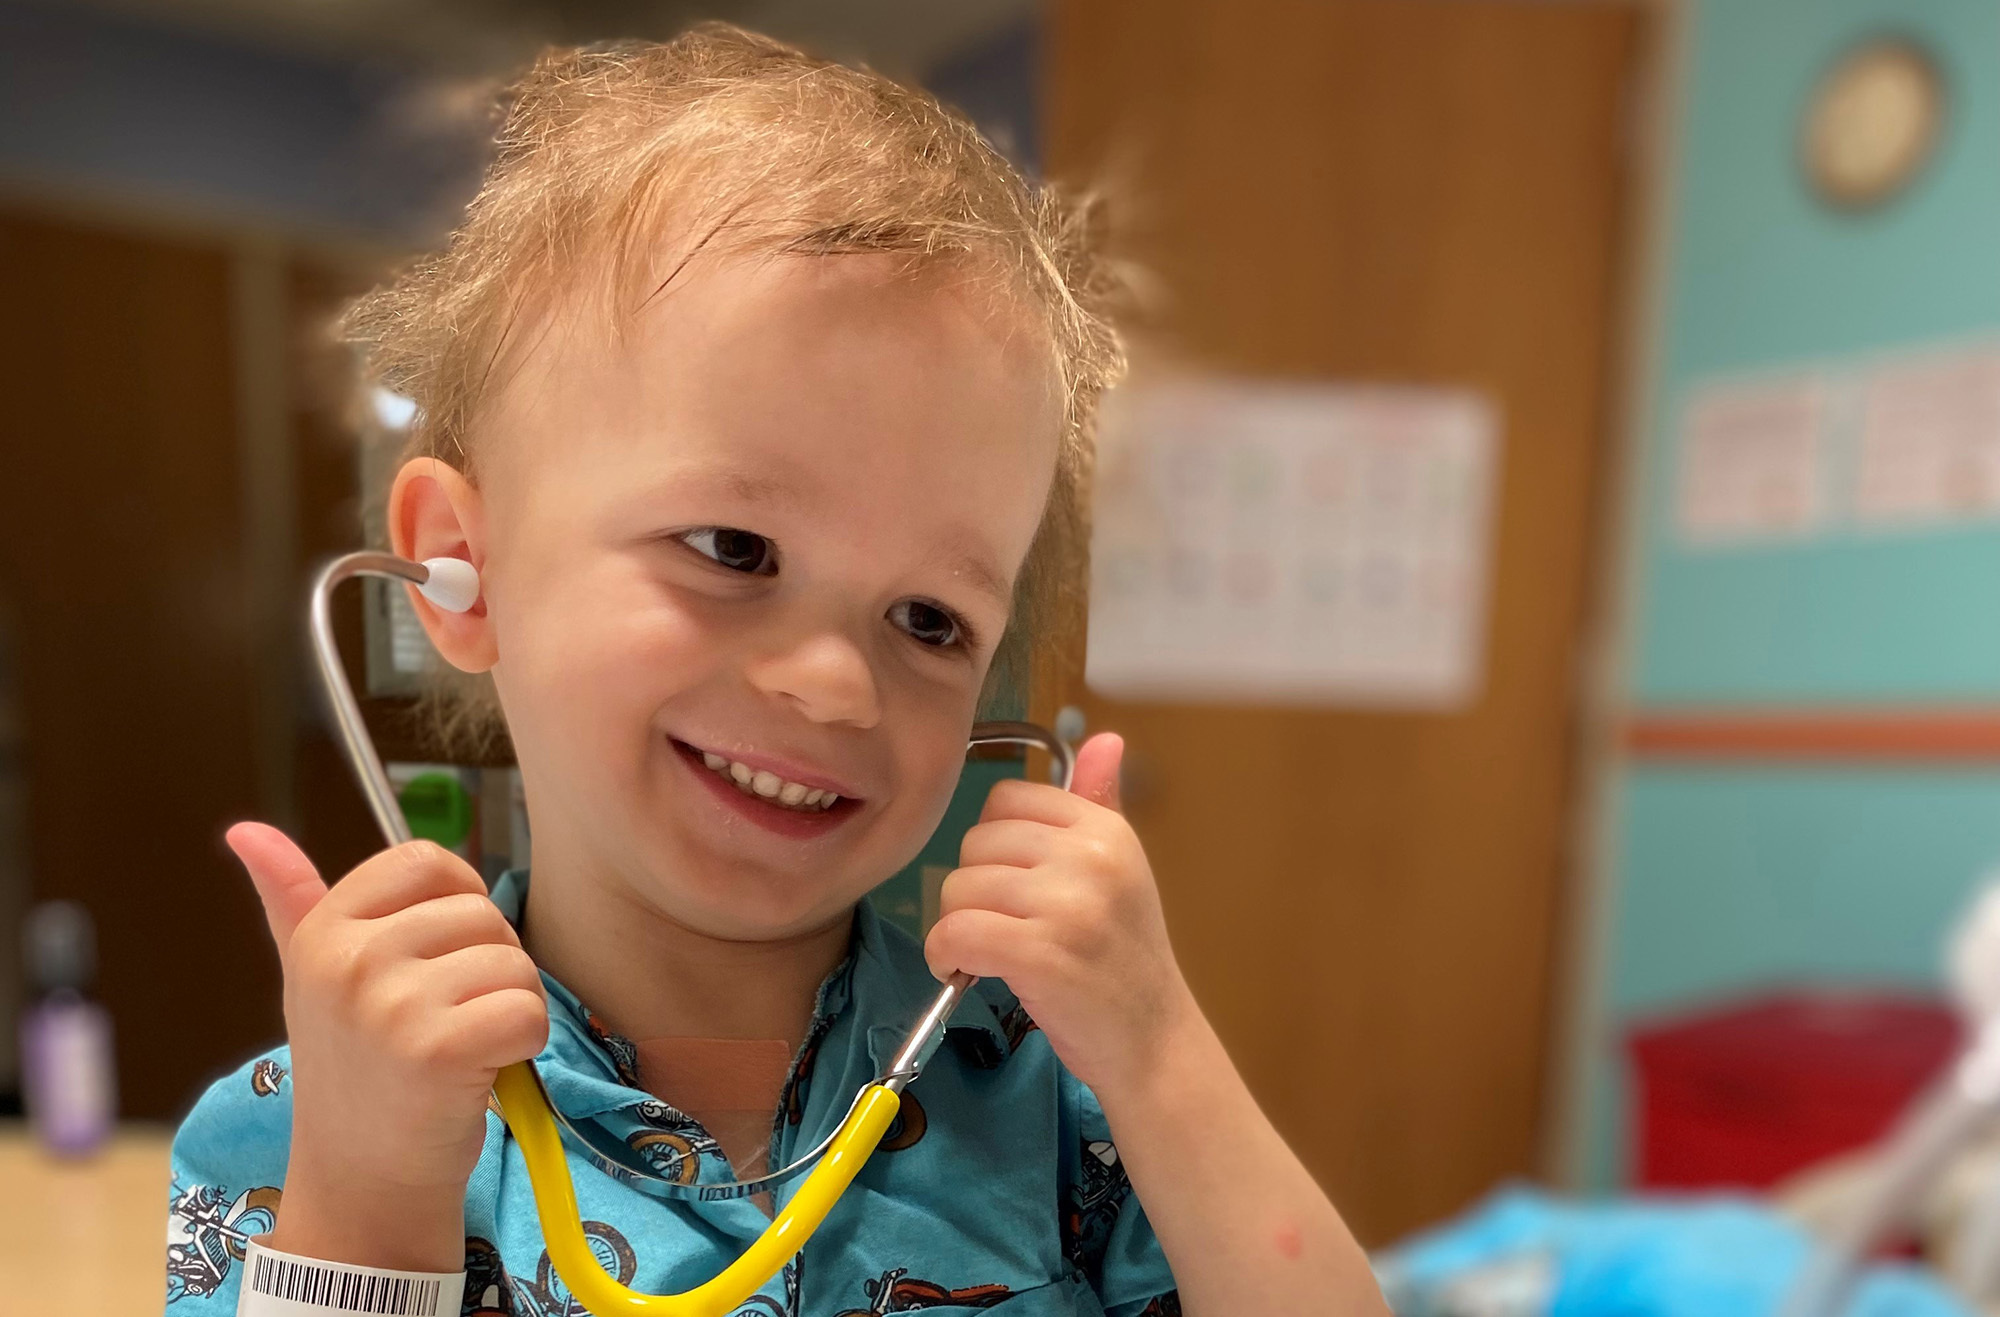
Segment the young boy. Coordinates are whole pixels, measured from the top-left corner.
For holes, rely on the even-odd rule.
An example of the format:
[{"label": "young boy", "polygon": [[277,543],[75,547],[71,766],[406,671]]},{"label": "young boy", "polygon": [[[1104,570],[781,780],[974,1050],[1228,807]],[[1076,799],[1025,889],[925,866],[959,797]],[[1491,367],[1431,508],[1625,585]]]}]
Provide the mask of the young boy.
[{"label": "young boy", "polygon": [[[329,888],[286,837],[255,823],[229,833],[263,900],[284,967],[289,1044],[216,1084],[176,1141],[168,1270],[174,1314],[263,1309],[241,1265],[250,1242],[297,1258],[427,1275],[469,1312],[576,1312],[548,1261],[518,1151],[487,1101],[498,1068],[533,1057],[561,1110],[685,1182],[725,1180],[784,1163],[829,1133],[949,971],[981,975],[890,1134],[818,1234],[740,1313],[810,1317],[919,1310],[1211,1317],[1383,1312],[1360,1250],[1245,1089],[1177,971],[1144,853],[1117,811],[1118,739],[1100,735],[1081,748],[1074,793],[1020,781],[994,789],[942,893],[943,914],[921,949],[874,917],[862,896],[913,857],[943,815],[977,708],[1017,623],[1059,572],[1098,398],[1122,365],[1106,310],[1110,282],[1071,209],[1015,176],[969,127],[918,93],[727,27],[704,27],[671,44],[548,54],[520,86],[484,189],[446,251],[363,303],[349,321],[382,377],[418,401],[421,452],[395,478],[388,524],[398,554],[471,560],[483,591],[463,615],[416,603],[433,643],[456,670],[490,676],[490,696],[460,696],[461,716],[503,711],[535,824],[533,879],[510,873],[492,894],[459,859],[420,842],[381,853]],[[580,1206],[600,1262],[634,1289],[676,1293],[712,1277],[767,1225],[767,1202],[667,1199],[573,1154]]]}]

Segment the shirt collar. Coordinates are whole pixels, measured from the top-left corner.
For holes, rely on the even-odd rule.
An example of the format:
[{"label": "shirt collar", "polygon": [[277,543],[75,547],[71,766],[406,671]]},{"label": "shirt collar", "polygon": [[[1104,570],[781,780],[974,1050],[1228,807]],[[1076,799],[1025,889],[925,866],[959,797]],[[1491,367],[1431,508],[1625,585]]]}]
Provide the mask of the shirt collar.
[{"label": "shirt collar", "polygon": [[[858,1010],[873,1062],[880,1072],[938,990],[917,944],[905,931],[886,922],[866,898],[856,905],[849,956],[827,976],[817,991],[812,1032],[852,1010]],[[551,1038],[536,1062],[550,1094],[564,1112],[577,1117],[600,1114],[633,1104],[645,1096],[638,1083],[636,1050],[629,1040],[611,1031],[559,981],[544,970],[541,975],[551,1005]],[[961,997],[946,1025],[947,1040],[972,1064],[990,1070],[1010,1052],[1000,1013],[986,992],[968,992]],[[530,871],[518,868],[501,874],[490,895],[510,924],[520,925]]]},{"label": "shirt collar", "polygon": [[[928,1008],[941,986],[928,969],[920,946],[907,932],[883,919],[868,899],[856,905],[853,981],[873,999],[864,1003],[877,1070],[887,1065],[906,1038],[907,1032]],[[994,1069],[1010,1050],[998,1011],[985,993],[962,993],[946,1023],[947,1040],[979,1068]]]}]

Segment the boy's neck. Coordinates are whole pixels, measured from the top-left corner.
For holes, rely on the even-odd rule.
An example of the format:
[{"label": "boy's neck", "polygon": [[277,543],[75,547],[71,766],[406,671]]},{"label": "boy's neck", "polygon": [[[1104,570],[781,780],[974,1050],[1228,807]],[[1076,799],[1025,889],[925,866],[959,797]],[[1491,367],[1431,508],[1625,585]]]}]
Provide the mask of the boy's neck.
[{"label": "boy's neck", "polygon": [[538,965],[569,989],[609,1030],[636,1040],[679,1037],[785,1040],[795,1052],[809,1025],[819,986],[848,953],[852,927],[851,910],[815,930],[771,942],[729,941],[694,931],[610,883],[583,878],[556,863],[545,868],[538,858],[528,890],[522,923],[524,945]]}]

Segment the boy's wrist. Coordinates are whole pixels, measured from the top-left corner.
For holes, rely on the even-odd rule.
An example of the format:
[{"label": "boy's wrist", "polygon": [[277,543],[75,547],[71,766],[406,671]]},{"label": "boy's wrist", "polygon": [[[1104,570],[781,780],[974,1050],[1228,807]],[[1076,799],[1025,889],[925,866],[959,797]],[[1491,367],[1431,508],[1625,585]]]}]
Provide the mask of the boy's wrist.
[{"label": "boy's wrist", "polygon": [[1136,1051],[1133,1062],[1122,1074],[1104,1077],[1092,1089],[1108,1119],[1116,1122],[1124,1112],[1128,1121],[1172,1104],[1201,1073],[1204,1065],[1222,1046],[1187,987],[1181,983],[1174,992],[1148,1045]]},{"label": "boy's wrist", "polygon": [[264,1241],[274,1250],[355,1265],[421,1272],[454,1272],[464,1269],[464,1184],[413,1185],[383,1181],[302,1153],[295,1144],[274,1227]]}]

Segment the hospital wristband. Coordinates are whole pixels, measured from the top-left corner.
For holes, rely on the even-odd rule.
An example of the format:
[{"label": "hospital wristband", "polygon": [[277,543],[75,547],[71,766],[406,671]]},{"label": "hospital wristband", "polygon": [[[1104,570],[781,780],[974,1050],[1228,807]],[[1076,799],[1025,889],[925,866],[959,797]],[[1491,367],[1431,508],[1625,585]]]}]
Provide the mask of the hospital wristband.
[{"label": "hospital wristband", "polygon": [[308,1258],[270,1250],[253,1238],[247,1242],[237,1309],[238,1317],[322,1317],[359,1314],[363,1317],[459,1317],[466,1277],[464,1273],[429,1273],[392,1270]]}]

